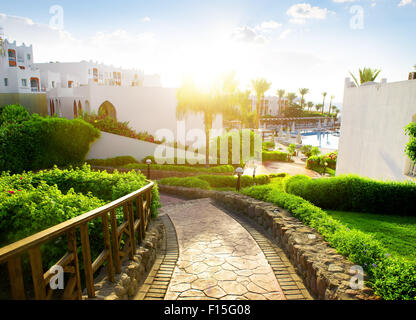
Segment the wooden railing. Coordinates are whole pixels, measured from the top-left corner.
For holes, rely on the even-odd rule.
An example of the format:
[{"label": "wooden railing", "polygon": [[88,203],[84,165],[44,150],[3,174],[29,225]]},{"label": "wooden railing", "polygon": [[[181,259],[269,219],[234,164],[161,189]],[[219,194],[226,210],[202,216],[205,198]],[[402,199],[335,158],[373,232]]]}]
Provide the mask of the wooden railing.
[{"label": "wooden railing", "polygon": [[[44,274],[41,251],[40,247],[47,242],[62,236],[67,235],[67,252],[55,265],[63,268],[64,272],[70,274],[65,284],[62,299],[82,299],[82,293],[79,262],[77,251],[77,233],[79,229],[85,278],[85,284],[89,298],[95,297],[94,280],[94,274],[105,262],[109,281],[114,282],[114,273],[120,273],[121,265],[127,258],[133,259],[136,249],[136,238],[139,242],[144,239],[146,230],[151,214],[151,193],[154,183],[150,182],[146,186],[115,201],[62,223],[6,246],[0,249],[0,264],[7,262],[11,294],[12,299],[21,300],[26,298],[22,268],[22,255],[28,252],[33,284],[34,298],[38,300],[51,299],[54,291],[49,285],[50,280],[56,274],[50,269]],[[96,259],[92,262],[88,227],[88,223],[96,219],[102,220],[103,249]],[[118,225],[116,215],[116,208],[122,208],[124,215],[123,223]],[[120,248],[123,236],[127,236],[122,248]],[[110,227],[108,221],[110,215]]]}]

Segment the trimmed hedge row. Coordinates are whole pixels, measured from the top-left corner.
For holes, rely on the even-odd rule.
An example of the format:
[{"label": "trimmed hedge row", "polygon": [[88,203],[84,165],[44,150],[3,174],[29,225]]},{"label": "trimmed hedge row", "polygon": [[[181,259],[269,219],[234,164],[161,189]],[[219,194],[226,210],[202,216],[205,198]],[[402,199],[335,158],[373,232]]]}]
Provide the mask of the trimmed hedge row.
[{"label": "trimmed hedge row", "polygon": [[130,164],[135,164],[139,163],[134,157],[130,156],[121,156],[117,157],[104,159],[91,159],[86,161],[86,164],[87,163],[94,166],[113,167],[119,167],[124,166]]},{"label": "trimmed hedge row", "polygon": [[263,151],[262,154],[262,160],[265,161],[279,161],[290,162],[290,159],[288,153],[279,151]]},{"label": "trimmed hedge row", "polygon": [[[237,184],[237,177],[233,176],[223,176],[204,175],[200,176],[183,178],[165,178],[158,181],[159,184],[163,185],[176,186],[180,186],[184,187],[205,189],[216,188],[235,188]],[[255,183],[258,185],[262,185],[270,183],[270,178],[266,175],[259,175],[255,177],[254,181],[252,176],[242,176],[240,181],[241,185],[241,189],[250,186],[251,186]]]},{"label": "trimmed hedge row", "polygon": [[384,214],[407,216],[416,216],[416,184],[403,182],[386,182],[374,180],[353,175],[348,175],[340,176],[328,179],[311,179],[310,177],[297,175],[286,180],[285,188],[286,192],[299,196],[324,209]]},{"label": "trimmed hedge row", "polygon": [[[188,166],[180,165],[165,165],[151,164],[150,167],[151,170],[175,171],[180,172],[190,172],[213,173],[234,173],[234,167],[230,165],[224,165],[207,168],[203,167]],[[132,169],[147,170],[148,165],[144,164],[129,164],[122,167]]]},{"label": "trimmed hedge row", "polygon": [[[326,212],[300,197],[283,192],[272,185],[267,185],[263,186],[257,186],[243,189],[241,193],[260,200],[272,203],[291,212],[295,217],[311,227],[316,229],[333,248],[353,262],[362,266],[369,276],[369,283],[373,288],[376,294],[387,300],[416,300],[416,263],[407,261],[390,256],[378,241],[373,238],[370,234],[366,234],[358,230],[351,230],[336,220],[329,216]],[[300,181],[299,176],[294,179]]]}]

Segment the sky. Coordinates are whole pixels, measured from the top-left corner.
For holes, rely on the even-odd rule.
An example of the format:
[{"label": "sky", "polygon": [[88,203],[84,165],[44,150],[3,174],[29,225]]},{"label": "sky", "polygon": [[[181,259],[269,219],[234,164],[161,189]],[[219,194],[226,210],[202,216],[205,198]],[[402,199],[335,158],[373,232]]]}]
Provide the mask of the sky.
[{"label": "sky", "polygon": [[179,87],[185,77],[190,76],[201,86],[208,86],[216,76],[228,71],[235,71],[242,90],[248,89],[252,78],[265,78],[273,84],[267,94],[275,95],[277,89],[284,89],[290,92],[297,92],[299,88],[310,88],[310,94],[305,98],[316,103],[322,101],[322,91],[335,96],[334,102],[342,104],[344,81],[351,71],[356,75],[359,68],[366,67],[381,69],[380,79],[385,78],[390,82],[406,80],[416,61],[416,0],[326,0],[322,1],[228,0],[123,1],[31,0],[7,1],[1,0],[0,13],[0,24],[6,37],[10,40],[33,45],[35,62],[91,60],[126,68],[138,68],[148,74],[160,73],[163,87]]}]

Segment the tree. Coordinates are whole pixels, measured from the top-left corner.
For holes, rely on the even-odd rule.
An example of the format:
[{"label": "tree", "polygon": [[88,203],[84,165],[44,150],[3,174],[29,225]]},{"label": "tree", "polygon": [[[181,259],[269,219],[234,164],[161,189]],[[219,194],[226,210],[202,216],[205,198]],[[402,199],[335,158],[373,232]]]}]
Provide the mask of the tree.
[{"label": "tree", "polygon": [[251,93],[250,89],[245,91],[237,91],[237,104],[238,108],[236,117],[240,120],[243,128],[250,128],[254,126],[255,113],[251,111],[251,102],[250,97]]},{"label": "tree", "polygon": [[323,98],[322,111],[322,115],[324,114],[325,106],[325,101],[327,94],[327,92],[323,92],[322,94]]},{"label": "tree", "polygon": [[288,105],[291,106],[294,104],[294,101],[297,97],[298,96],[294,93],[289,93],[291,92],[287,93],[287,96],[286,96],[288,100]]},{"label": "tree", "polygon": [[357,79],[350,71],[350,74],[353,78],[354,81],[357,86],[357,87],[367,82],[371,82],[375,81],[378,75],[380,74],[381,70],[373,69],[364,67],[363,69],[359,69],[359,71],[360,83]]},{"label": "tree", "polygon": [[267,80],[263,78],[259,78],[251,80],[251,84],[253,89],[256,93],[257,97],[256,118],[256,128],[260,127],[259,126],[260,114],[261,114],[260,109],[260,102],[264,97],[265,92],[266,92],[270,89],[271,85],[271,83],[267,82]]},{"label": "tree", "polygon": [[406,147],[405,151],[406,153],[412,161],[416,162],[416,122],[411,122],[410,124],[405,127],[405,132],[410,138],[410,140]]},{"label": "tree", "polygon": [[300,88],[299,91],[301,98],[301,106],[303,110],[304,104],[304,96],[308,94],[309,93],[309,89],[305,88]]},{"label": "tree", "polygon": [[202,113],[204,118],[204,124],[206,139],[206,165],[209,165],[209,142],[210,140],[209,133],[212,128],[212,121],[216,115],[225,112],[225,106],[230,102],[226,100],[230,98],[230,97],[224,95],[218,87],[211,88],[210,92],[203,92],[196,87],[193,81],[188,79],[184,83],[181,88],[177,91],[177,100],[178,102],[176,110],[178,118],[182,118],[188,114],[197,114]]},{"label": "tree", "polygon": [[332,105],[333,99],[336,97],[334,95],[331,95],[329,109],[328,115],[330,115],[332,109]]},{"label": "tree", "polygon": [[279,113],[283,113],[283,108],[281,108],[281,103],[282,99],[285,95],[286,91],[282,89],[278,89],[280,90],[277,90],[277,94],[279,99],[278,101],[279,105]]},{"label": "tree", "polygon": [[314,107],[314,103],[313,102],[309,102],[307,103],[308,111],[312,111],[310,110]]},{"label": "tree", "polygon": [[317,110],[319,112],[323,107],[323,105],[322,104],[319,104],[315,105],[316,112]]}]

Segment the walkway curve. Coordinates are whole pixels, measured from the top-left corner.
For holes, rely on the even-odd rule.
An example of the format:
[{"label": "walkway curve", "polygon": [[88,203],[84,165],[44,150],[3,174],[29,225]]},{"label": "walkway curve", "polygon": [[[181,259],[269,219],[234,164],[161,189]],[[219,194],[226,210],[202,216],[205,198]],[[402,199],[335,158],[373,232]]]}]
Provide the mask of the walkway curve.
[{"label": "walkway curve", "polygon": [[277,300],[294,299],[299,300],[312,299],[282,250],[267,237],[261,227],[250,221],[216,205],[211,199],[183,200],[176,197],[161,194],[161,200],[163,204],[160,215],[166,227],[166,242],[162,251],[159,255],[153,268],[135,300]]}]

